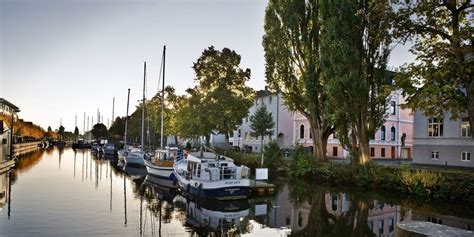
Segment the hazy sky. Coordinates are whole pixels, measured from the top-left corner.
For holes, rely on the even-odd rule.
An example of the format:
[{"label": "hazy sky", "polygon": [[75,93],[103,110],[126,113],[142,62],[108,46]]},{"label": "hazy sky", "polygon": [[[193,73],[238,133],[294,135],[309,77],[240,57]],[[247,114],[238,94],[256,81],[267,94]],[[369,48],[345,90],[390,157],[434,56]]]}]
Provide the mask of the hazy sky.
[{"label": "hazy sky", "polygon": [[[142,95],[143,61],[147,60],[148,93],[149,97],[156,93],[163,45],[167,45],[166,72],[166,84],[174,86],[179,94],[183,94],[185,89],[194,85],[192,65],[207,46],[214,45],[218,50],[228,46],[242,56],[241,67],[251,69],[252,73],[249,85],[255,89],[263,89],[265,85],[264,76],[264,53],[262,44],[264,12],[268,0],[171,0],[167,1],[149,0],[0,0],[0,96],[20,107],[20,117],[33,122],[45,128],[50,125],[54,129],[58,128],[61,117],[66,130],[70,131],[74,129],[75,115],[78,115],[78,126],[82,134],[84,112],[96,120],[97,108],[102,112],[105,125],[112,115],[112,98],[115,97],[115,116],[124,116],[126,111],[127,88],[131,88],[130,115]],[[398,66],[414,58],[407,53],[407,47],[398,47],[391,58],[391,66]]]}]

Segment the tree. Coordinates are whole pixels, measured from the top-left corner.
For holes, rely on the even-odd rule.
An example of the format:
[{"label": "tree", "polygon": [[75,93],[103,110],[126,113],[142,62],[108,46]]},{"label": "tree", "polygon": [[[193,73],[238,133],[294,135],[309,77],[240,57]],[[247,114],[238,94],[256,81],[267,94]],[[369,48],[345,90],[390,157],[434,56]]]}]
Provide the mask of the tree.
[{"label": "tree", "polygon": [[426,116],[438,117],[447,112],[451,112],[451,119],[458,119],[467,115],[470,122],[471,133],[474,133],[474,38],[474,26],[472,20],[474,12],[474,4],[469,0],[445,0],[441,1],[397,1],[395,8],[399,9],[394,16],[394,24],[401,40],[413,40],[414,44],[410,51],[416,55],[416,62],[401,67],[401,72],[396,84],[403,89],[407,100],[407,107],[423,110]]},{"label": "tree", "polygon": [[110,128],[109,129],[109,133],[113,140],[119,140],[123,139],[124,134],[125,130],[125,117],[117,117],[113,122]]},{"label": "tree", "polygon": [[244,84],[250,79],[250,69],[243,70],[239,67],[241,60],[241,56],[234,51],[224,47],[221,51],[217,50],[211,46],[204,50],[202,54],[193,65],[196,76],[195,80],[198,84],[195,90],[201,97],[207,111],[206,119],[212,121],[213,129],[225,135],[225,147],[229,146],[229,133],[233,131],[237,125],[241,123],[242,119],[247,116],[248,110],[251,107],[254,94],[253,89]]},{"label": "tree", "polygon": [[323,72],[324,77],[333,78],[328,84],[329,100],[334,116],[338,138],[345,149],[351,151],[352,155],[358,158],[359,163],[363,164],[369,161],[370,155],[370,149],[369,142],[370,138],[380,126],[384,123],[385,109],[389,93],[388,76],[386,72],[386,66],[390,50],[389,49],[392,37],[389,32],[390,22],[385,18],[390,8],[387,1],[379,0],[375,1],[363,0],[340,0],[336,1],[322,0],[322,6],[323,27],[324,31],[321,43],[321,52]]},{"label": "tree", "polygon": [[314,156],[321,160],[327,160],[326,150],[328,136],[333,133],[333,126],[327,105],[326,79],[321,76],[320,61],[320,38],[321,24],[319,14],[320,8],[318,0],[294,1],[270,0],[265,15],[263,46],[265,51],[266,67],[266,81],[270,89],[282,94],[286,104],[291,111],[297,111],[306,117],[311,127],[314,151]]},{"label": "tree", "polygon": [[270,139],[274,131],[273,128],[275,127],[275,123],[273,120],[272,114],[268,111],[266,107],[262,105],[262,106],[257,109],[254,114],[250,116],[250,127],[253,131],[253,135],[261,138],[261,153],[263,150],[263,141],[265,136],[269,136]]},{"label": "tree", "polygon": [[103,138],[107,138],[108,136],[108,131],[105,125],[101,123],[97,123],[99,124],[95,124],[92,129],[91,132],[93,136],[96,140],[98,142]]}]

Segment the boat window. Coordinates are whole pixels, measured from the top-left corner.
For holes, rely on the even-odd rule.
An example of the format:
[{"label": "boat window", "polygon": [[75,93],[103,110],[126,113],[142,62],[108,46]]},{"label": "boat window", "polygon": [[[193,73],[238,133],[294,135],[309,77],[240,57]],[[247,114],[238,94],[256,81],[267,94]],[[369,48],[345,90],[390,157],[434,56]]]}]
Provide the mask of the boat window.
[{"label": "boat window", "polygon": [[197,167],[197,175],[195,175],[199,178],[201,174],[201,164],[198,164]]}]

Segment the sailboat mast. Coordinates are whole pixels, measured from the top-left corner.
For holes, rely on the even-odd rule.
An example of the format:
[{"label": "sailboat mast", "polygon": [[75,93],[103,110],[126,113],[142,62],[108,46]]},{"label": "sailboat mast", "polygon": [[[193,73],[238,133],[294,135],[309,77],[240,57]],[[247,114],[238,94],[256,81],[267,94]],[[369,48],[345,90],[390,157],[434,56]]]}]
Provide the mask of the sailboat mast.
[{"label": "sailboat mast", "polygon": [[163,137],[164,137],[163,132],[164,134],[164,117],[165,99],[165,93],[164,89],[165,83],[165,62],[166,50],[166,46],[167,45],[163,46],[163,71],[162,90],[162,101],[161,106],[162,104],[161,113],[161,141],[160,139],[161,144],[160,146],[163,150],[164,146]]},{"label": "sailboat mast", "polygon": [[142,123],[141,140],[141,145],[143,151],[144,149],[144,130],[145,126],[144,122],[145,110],[145,93],[146,75],[146,60],[144,63],[144,75],[143,88],[143,92],[142,109]]},{"label": "sailboat mast", "polygon": [[130,89],[128,89],[127,106],[126,113],[125,124],[125,128],[124,145],[125,150],[127,147],[127,133],[128,123],[128,119],[129,103],[130,93]]}]

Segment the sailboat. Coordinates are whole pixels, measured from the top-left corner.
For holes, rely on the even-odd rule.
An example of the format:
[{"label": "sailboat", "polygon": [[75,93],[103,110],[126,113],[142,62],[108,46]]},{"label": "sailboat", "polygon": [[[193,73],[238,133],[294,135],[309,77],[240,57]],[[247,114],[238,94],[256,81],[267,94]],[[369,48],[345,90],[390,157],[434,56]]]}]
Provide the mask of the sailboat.
[{"label": "sailboat", "polygon": [[118,159],[123,161],[125,158],[129,153],[130,152],[128,148],[127,141],[128,120],[128,118],[129,103],[130,93],[130,89],[128,89],[127,106],[125,121],[125,128],[124,141],[124,145],[123,149],[122,149],[117,152],[118,154]]},{"label": "sailboat", "polygon": [[166,46],[163,47],[162,64],[162,73],[163,77],[162,79],[161,102],[161,140],[160,149],[155,151],[155,156],[152,157],[150,161],[145,160],[145,165],[147,169],[148,174],[164,180],[163,184],[166,184],[166,186],[173,187],[175,182],[171,182],[174,180],[173,168],[175,159],[179,158],[183,154],[176,148],[164,148],[163,138],[164,124],[164,104],[165,100],[164,96],[165,78],[165,66]]},{"label": "sailboat", "polygon": [[144,76],[143,91],[142,112],[142,121],[141,142],[141,148],[132,150],[124,157],[124,160],[127,166],[144,166],[145,155],[144,148],[144,125],[145,99],[145,95],[146,75],[146,62],[144,62]]}]

